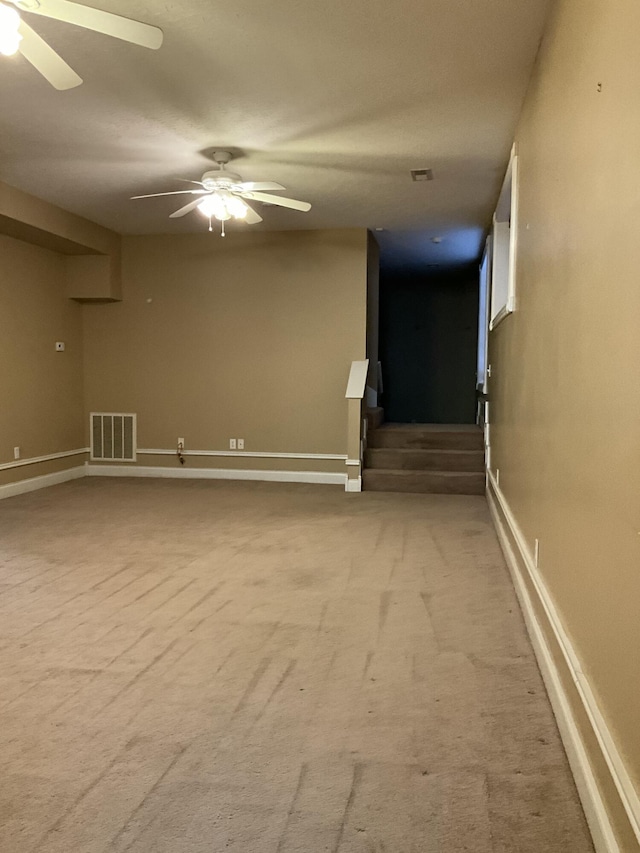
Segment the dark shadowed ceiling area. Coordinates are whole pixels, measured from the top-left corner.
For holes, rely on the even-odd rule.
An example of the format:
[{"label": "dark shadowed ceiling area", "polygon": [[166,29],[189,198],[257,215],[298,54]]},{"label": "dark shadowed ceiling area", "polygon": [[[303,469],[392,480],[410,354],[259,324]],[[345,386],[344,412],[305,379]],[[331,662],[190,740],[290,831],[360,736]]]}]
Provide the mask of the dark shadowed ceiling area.
[{"label": "dark shadowed ceiling area", "polygon": [[[172,197],[131,201],[130,195],[184,189],[179,178],[198,179],[211,167],[211,149],[230,147],[237,156],[231,167],[246,180],[275,181],[286,186],[286,195],[313,203],[310,213],[261,206],[262,225],[233,224],[228,227],[276,229],[366,227],[376,231],[386,265],[464,265],[477,259],[505,171],[516,122],[543,28],[548,0],[274,0],[233,0],[221,3],[210,0],[91,0],[90,5],[155,24],[164,30],[164,45],[156,52],[34,15],[27,19],[85,80],[81,87],[61,92],[54,90],[20,55],[0,58],[0,180],[125,234],[182,233],[207,229],[206,220],[196,212],[176,221],[167,218],[180,204]],[[433,169],[434,181],[413,183],[410,169]]]}]

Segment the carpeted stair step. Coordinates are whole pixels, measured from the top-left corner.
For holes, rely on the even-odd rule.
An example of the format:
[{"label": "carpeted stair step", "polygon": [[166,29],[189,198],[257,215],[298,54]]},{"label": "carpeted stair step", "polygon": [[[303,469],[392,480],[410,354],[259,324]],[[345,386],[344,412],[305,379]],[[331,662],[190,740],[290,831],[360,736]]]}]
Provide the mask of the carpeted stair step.
[{"label": "carpeted stair step", "polygon": [[366,409],[365,416],[368,423],[368,430],[372,430],[380,427],[384,420],[384,410],[380,407],[370,407]]},{"label": "carpeted stair step", "polygon": [[483,451],[483,435],[481,429],[475,425],[384,424],[379,427],[370,431],[368,437],[368,448],[425,449],[476,450]]},{"label": "carpeted stair step", "polygon": [[368,491],[378,491],[445,494],[470,495],[480,495],[485,493],[485,474],[476,472],[427,471],[380,469],[370,469],[363,470],[363,488]]},{"label": "carpeted stair step", "polygon": [[396,469],[458,471],[484,473],[484,452],[480,450],[384,448],[368,448],[365,453],[365,467],[372,469]]}]

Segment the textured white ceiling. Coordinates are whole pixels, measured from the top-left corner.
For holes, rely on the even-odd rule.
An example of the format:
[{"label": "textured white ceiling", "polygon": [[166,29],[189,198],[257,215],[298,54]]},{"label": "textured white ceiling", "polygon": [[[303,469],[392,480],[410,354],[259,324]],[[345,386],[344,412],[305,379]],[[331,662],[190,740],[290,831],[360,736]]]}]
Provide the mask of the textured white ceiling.
[{"label": "textured white ceiling", "polygon": [[[198,179],[211,165],[207,150],[229,146],[243,153],[232,165],[246,180],[275,180],[287,187],[287,195],[312,202],[310,214],[263,207],[263,225],[229,227],[280,229],[339,227],[384,227],[377,235],[387,263],[412,260],[423,264],[468,262],[476,258],[498,194],[520,108],[543,27],[548,0],[228,0],[224,3],[207,0],[91,0],[91,5],[159,25],[166,37],[160,51],[150,51],[40,17],[25,16],[84,79],[82,87],[64,92],[54,91],[22,57],[0,58],[0,180],[124,233],[178,233],[204,229],[207,223],[197,212],[177,221],[167,219],[185,197],[129,201],[129,195],[183,189],[177,178]],[[410,168],[433,168],[434,182],[411,183]]]}]

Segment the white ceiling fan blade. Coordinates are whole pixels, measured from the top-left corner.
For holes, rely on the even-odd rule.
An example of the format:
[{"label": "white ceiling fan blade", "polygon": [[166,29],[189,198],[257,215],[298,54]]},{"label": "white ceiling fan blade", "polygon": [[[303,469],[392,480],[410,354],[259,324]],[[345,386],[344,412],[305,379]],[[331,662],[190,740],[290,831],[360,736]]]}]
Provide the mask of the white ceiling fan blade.
[{"label": "white ceiling fan blade", "polygon": [[285,187],[275,182],[254,182],[249,181],[241,183],[242,192],[265,191],[285,190]]},{"label": "white ceiling fan blade", "polygon": [[176,194],[206,194],[207,190],[201,189],[203,190],[191,190],[175,191],[159,193],[151,194],[140,195],[132,197],[129,199],[138,199],[155,197],[175,195]]},{"label": "white ceiling fan blade", "polygon": [[249,205],[244,202],[247,208],[247,213],[243,220],[248,224],[257,224],[263,221],[263,218]]},{"label": "white ceiling fan blade", "polygon": [[161,46],[163,39],[163,32],[157,27],[97,9],[66,0],[39,0],[39,5],[31,9],[28,2],[23,5],[18,0],[16,4],[19,9],[78,26],[145,47],[152,49],[157,49]]},{"label": "white ceiling fan blade", "polygon": [[19,26],[19,32],[22,37],[19,48],[20,53],[38,70],[53,87],[59,90],[66,90],[82,84],[82,78],[33,30],[22,19]]},{"label": "white ceiling fan blade", "polygon": [[275,196],[260,192],[242,192],[242,197],[264,202],[270,204],[284,207],[306,212],[311,209],[312,204],[284,197]]},{"label": "white ceiling fan blade", "polygon": [[183,207],[179,209],[170,215],[170,218],[178,218],[183,216],[195,209],[202,200],[200,199],[196,199]]}]

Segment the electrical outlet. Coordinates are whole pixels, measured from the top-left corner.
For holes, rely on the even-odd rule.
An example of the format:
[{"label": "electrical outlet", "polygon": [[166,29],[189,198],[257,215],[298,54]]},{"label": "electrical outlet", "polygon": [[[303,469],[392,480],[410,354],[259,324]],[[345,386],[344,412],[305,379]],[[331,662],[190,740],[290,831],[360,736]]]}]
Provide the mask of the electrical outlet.
[{"label": "electrical outlet", "polygon": [[20,459],[20,447],[14,447],[14,459],[16,460]]},{"label": "electrical outlet", "polygon": [[238,450],[244,450],[244,439],[240,438],[237,441],[237,446]]},{"label": "electrical outlet", "polygon": [[229,441],[229,446],[230,450],[236,450],[236,445],[237,443],[235,438],[231,438]]},{"label": "electrical outlet", "polygon": [[185,443],[184,437],[178,437],[177,442],[179,448],[184,449]]},{"label": "electrical outlet", "polygon": [[536,568],[540,567],[539,566],[539,540],[536,538],[534,542],[534,563]]}]

